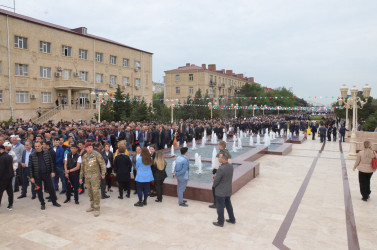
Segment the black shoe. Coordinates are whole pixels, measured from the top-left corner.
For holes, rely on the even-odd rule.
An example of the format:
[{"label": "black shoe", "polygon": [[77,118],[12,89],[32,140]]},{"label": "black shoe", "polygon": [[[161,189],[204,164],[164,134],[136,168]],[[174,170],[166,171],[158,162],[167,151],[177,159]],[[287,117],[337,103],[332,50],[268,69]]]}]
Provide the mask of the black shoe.
[{"label": "black shoe", "polygon": [[67,192],[65,191],[61,191],[60,194],[65,194]]},{"label": "black shoe", "polygon": [[31,200],[32,198],[32,200],[36,199],[36,196],[32,196]]},{"label": "black shoe", "polygon": [[236,224],[236,222],[234,221],[229,220],[231,219],[226,219],[226,222],[233,224]]},{"label": "black shoe", "polygon": [[155,197],[157,195],[153,193],[152,193],[148,195],[151,197]]},{"label": "black shoe", "polygon": [[216,205],[215,204],[211,204],[210,206],[209,204],[209,208],[216,208]]},{"label": "black shoe", "polygon": [[155,202],[162,202],[162,200],[156,199]]},{"label": "black shoe", "polygon": [[14,210],[13,209],[13,206],[12,205],[8,205],[7,209],[10,211]]},{"label": "black shoe", "polygon": [[75,201],[75,204],[78,205],[79,205],[79,201]]},{"label": "black shoe", "polygon": [[187,203],[187,200],[183,200],[183,203]]},{"label": "black shoe", "polygon": [[219,222],[213,222],[213,225],[220,227],[223,227],[225,225],[221,224],[217,223]]},{"label": "black shoe", "polygon": [[44,198],[47,199],[49,200],[50,198],[50,196]]},{"label": "black shoe", "polygon": [[363,198],[361,199],[365,202],[367,202],[368,199],[367,198]]},{"label": "black shoe", "polygon": [[26,195],[21,195],[16,199],[21,199],[26,197]]},{"label": "black shoe", "polygon": [[106,199],[111,197],[107,195],[106,195],[105,195],[100,198],[102,199]]},{"label": "black shoe", "polygon": [[137,194],[137,191],[135,189],[134,194]]},{"label": "black shoe", "polygon": [[53,206],[57,207],[61,207],[62,206],[58,203],[56,202],[52,204],[54,205]]},{"label": "black shoe", "polygon": [[109,192],[113,192],[113,190],[112,189],[108,189]]},{"label": "black shoe", "polygon": [[118,199],[123,199],[123,196],[118,196]]},{"label": "black shoe", "polygon": [[145,205],[147,205],[147,201],[145,199],[143,202],[143,205],[147,206]]},{"label": "black shoe", "polygon": [[44,204],[42,205],[41,206],[41,210],[45,210],[45,204]]},{"label": "black shoe", "polygon": [[127,194],[126,197],[129,198],[130,198],[130,194]]},{"label": "black shoe", "polygon": [[136,203],[135,202],[134,206],[141,207],[143,207],[143,202],[140,202],[140,201]]},{"label": "black shoe", "polygon": [[50,199],[46,200],[49,202],[52,202],[52,200]]},{"label": "black shoe", "polygon": [[63,203],[67,203],[71,201],[70,199],[66,199]]},{"label": "black shoe", "polygon": [[180,203],[182,204],[179,204],[179,206],[186,207],[188,207],[188,204],[184,203]]},{"label": "black shoe", "polygon": [[79,192],[80,195],[84,193],[84,189],[83,191]]}]

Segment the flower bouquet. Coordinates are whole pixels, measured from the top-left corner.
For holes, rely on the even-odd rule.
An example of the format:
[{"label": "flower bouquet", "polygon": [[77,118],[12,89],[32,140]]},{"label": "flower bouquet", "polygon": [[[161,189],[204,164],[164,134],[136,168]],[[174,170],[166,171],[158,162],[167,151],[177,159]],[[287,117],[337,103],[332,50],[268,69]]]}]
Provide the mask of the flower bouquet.
[{"label": "flower bouquet", "polygon": [[32,183],[30,179],[30,177],[27,177],[29,181],[30,182],[35,185],[35,186],[34,190],[37,191],[41,188],[35,183]]}]

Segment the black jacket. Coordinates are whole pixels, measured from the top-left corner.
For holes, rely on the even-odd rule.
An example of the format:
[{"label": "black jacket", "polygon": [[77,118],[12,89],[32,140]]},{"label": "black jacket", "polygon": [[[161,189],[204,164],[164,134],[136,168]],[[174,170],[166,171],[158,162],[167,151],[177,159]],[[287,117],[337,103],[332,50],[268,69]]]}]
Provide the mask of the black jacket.
[{"label": "black jacket", "polygon": [[[31,153],[29,157],[29,164],[28,164],[30,172],[30,178],[34,178],[37,179],[40,177],[39,174],[39,161],[36,150],[35,152]],[[52,163],[52,159],[50,154],[48,151],[44,150],[43,151],[43,156],[46,166],[46,171],[47,175],[49,175],[56,172],[56,168],[55,164]]]},{"label": "black jacket", "polygon": [[109,151],[109,155],[107,156],[105,151],[102,151],[101,153],[106,165],[106,168],[109,160],[110,160],[111,169],[112,167],[113,169],[113,163],[114,159],[113,157],[113,153]]},{"label": "black jacket", "polygon": [[155,180],[161,180],[163,181],[167,176],[166,170],[166,166],[167,164],[165,160],[165,165],[163,170],[158,170],[156,165],[154,164],[152,164],[152,170],[154,177]]},{"label": "black jacket", "polygon": [[12,180],[13,176],[14,176],[13,165],[13,158],[8,153],[4,152],[0,154],[0,182]]},{"label": "black jacket", "polygon": [[130,174],[132,167],[132,163],[130,159],[127,155],[121,154],[116,157],[115,156],[114,165],[114,171],[116,174],[117,181],[120,182],[130,181]]}]

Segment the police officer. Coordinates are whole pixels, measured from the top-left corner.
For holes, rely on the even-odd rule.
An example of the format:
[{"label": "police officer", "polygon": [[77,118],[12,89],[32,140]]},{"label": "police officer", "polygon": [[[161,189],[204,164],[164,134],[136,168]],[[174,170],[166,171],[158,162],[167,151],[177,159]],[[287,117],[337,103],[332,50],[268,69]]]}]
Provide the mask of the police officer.
[{"label": "police officer", "polygon": [[93,150],[92,143],[89,142],[85,144],[86,151],[87,153],[83,156],[81,169],[80,174],[80,184],[82,184],[82,180],[85,176],[85,180],[90,198],[91,207],[85,211],[89,212],[94,212],[94,216],[98,217],[100,213],[100,195],[99,191],[101,180],[105,178],[106,168],[105,163],[101,154]]},{"label": "police officer", "polygon": [[71,148],[71,152],[66,155],[64,161],[64,166],[65,176],[67,179],[67,185],[66,200],[63,202],[66,203],[70,202],[71,196],[72,190],[74,194],[74,196],[75,204],[79,204],[78,198],[79,196],[78,191],[79,185],[80,167],[82,160],[82,159],[78,152],[78,147],[76,144],[72,144],[70,148]]}]

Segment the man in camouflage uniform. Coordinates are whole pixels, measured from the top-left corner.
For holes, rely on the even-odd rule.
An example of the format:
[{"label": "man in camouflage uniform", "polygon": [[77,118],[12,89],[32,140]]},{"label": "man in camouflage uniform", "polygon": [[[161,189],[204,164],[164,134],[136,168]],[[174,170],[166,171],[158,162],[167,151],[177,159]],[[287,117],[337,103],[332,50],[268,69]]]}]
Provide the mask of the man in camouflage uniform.
[{"label": "man in camouflage uniform", "polygon": [[90,198],[91,206],[86,212],[90,212],[94,211],[94,216],[98,217],[100,213],[100,192],[99,192],[101,180],[105,178],[106,170],[106,165],[101,154],[93,150],[93,147],[91,143],[86,143],[85,146],[87,153],[83,156],[80,174],[80,184],[82,184],[82,180],[85,176],[86,187],[87,185],[88,193]]}]

